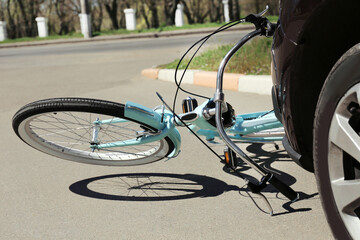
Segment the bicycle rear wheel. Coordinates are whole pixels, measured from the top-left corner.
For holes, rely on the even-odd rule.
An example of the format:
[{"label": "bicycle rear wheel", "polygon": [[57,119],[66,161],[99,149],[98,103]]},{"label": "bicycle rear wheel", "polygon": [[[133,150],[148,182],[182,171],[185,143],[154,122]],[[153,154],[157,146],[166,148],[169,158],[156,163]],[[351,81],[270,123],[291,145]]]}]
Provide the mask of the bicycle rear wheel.
[{"label": "bicycle rear wheel", "polygon": [[[27,144],[36,149],[56,157],[77,162],[97,165],[120,166],[126,166],[146,164],[159,160],[171,153],[174,149],[174,145],[169,138],[165,138],[158,141],[139,145],[116,147],[101,149],[93,149],[94,143],[93,134],[96,121],[107,120],[107,124],[101,125],[98,129],[97,140],[96,144],[101,144],[127,140],[137,138],[137,132],[152,128],[145,123],[139,122],[129,119],[124,116],[124,105],[122,104],[101,100],[78,98],[56,98],[52,99],[41,100],[27,105],[20,109],[13,117],[13,128],[17,135]],[[128,121],[112,121],[120,118]]]}]

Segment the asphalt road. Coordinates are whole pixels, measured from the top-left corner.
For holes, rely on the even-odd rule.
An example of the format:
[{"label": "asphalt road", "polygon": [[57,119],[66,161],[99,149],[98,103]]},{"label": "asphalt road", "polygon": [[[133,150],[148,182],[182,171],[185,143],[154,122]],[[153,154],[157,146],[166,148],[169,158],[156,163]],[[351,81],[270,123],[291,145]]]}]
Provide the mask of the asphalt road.
[{"label": "asphalt road", "polygon": [[[264,192],[274,209],[275,217],[262,212],[267,210],[259,197],[247,194],[242,180],[224,172],[218,159],[185,130],[181,128],[182,138],[182,151],[177,158],[137,167],[108,167],[79,164],[51,157],[30,148],[16,137],[11,127],[11,118],[20,107],[32,101],[49,97],[72,96],[105,99],[123,103],[128,100],[152,107],[161,104],[154,92],[159,91],[167,102],[171,102],[174,92],[174,84],[147,79],[140,75],[140,70],[179,58],[186,48],[200,36],[188,36],[145,40],[129,40],[5,49],[0,49],[0,128],[1,136],[0,200],[0,239],[307,239],[332,239],[331,234],[322,211],[314,177],[294,164],[283,149],[276,150],[273,145],[243,144],[244,150],[258,162],[278,173],[280,178],[292,186],[301,196],[301,200],[291,204],[270,186]],[[238,114],[272,108],[270,96],[226,92],[226,100],[233,105]],[[213,90],[186,85],[186,89],[209,96],[213,96]],[[241,37],[243,32],[224,35],[213,43]],[[209,145],[221,154],[224,144],[217,142]],[[243,172],[248,175],[254,173],[245,166]],[[179,99],[187,96],[182,94]]]}]

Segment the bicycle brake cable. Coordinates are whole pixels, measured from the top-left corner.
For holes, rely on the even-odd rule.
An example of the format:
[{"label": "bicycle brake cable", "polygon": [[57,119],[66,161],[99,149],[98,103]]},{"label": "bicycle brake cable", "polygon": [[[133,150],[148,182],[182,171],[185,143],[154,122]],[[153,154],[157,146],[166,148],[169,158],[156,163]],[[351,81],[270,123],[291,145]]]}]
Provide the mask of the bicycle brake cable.
[{"label": "bicycle brake cable", "polygon": [[[222,157],[206,144],[191,128],[175,113],[174,109],[171,108],[165,101],[161,95],[157,92],[156,93],[157,95],[161,101],[172,113],[191,133],[202,143],[214,154],[222,161],[223,160]],[[246,179],[244,178],[241,176],[242,179]]]},{"label": "bicycle brake cable", "polygon": [[[183,55],[180,59],[175,70],[175,75],[174,77],[176,86],[177,86],[176,92],[174,96],[173,106],[173,110],[175,111],[175,107],[178,94],[179,90],[194,96],[207,99],[211,99],[208,97],[193,93],[184,89],[180,86],[182,82],[186,72],[190,64],[197,53],[204,44],[214,35],[218,33],[226,30],[238,24],[245,22],[244,18],[241,19],[232,21],[220,27],[213,32],[202,38],[193,44]],[[192,56],[184,69],[179,81],[178,83],[177,77],[177,73],[179,69],[181,63],[184,59],[187,54],[198,44],[201,43]]]}]

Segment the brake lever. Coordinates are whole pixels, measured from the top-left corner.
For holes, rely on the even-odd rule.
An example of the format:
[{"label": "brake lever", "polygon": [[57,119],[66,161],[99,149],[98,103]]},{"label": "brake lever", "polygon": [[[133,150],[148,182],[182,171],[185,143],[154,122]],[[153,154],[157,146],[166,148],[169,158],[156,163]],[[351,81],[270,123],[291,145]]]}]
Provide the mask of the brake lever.
[{"label": "brake lever", "polygon": [[270,6],[266,5],[265,9],[261,12],[257,14],[253,14],[258,16],[260,17],[263,16],[268,12],[269,8],[269,7]]},{"label": "brake lever", "polygon": [[261,198],[261,200],[262,198],[267,207],[269,211],[267,212],[261,209],[255,201],[256,200],[252,199],[254,203],[262,212],[267,213],[271,216],[273,216],[274,212],[273,214],[273,209],[268,200],[263,194],[259,192],[260,193],[252,193],[254,194]]},{"label": "brake lever", "polygon": [[256,30],[260,29],[261,31],[261,35],[268,37],[274,36],[273,35],[276,29],[277,24],[274,24],[272,23],[265,17],[264,16],[269,9],[269,6],[267,5],[265,10],[258,14],[251,14],[246,17],[245,18],[245,22],[249,22],[254,24],[256,28]]}]

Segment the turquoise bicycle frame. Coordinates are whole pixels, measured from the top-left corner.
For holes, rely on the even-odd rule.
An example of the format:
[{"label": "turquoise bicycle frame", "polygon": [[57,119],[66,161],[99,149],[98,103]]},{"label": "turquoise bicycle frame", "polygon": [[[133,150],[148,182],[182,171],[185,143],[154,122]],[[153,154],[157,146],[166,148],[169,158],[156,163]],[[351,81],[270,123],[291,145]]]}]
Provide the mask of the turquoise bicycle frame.
[{"label": "turquoise bicycle frame", "polygon": [[[238,115],[237,114],[235,122],[232,127],[227,129],[227,133],[231,134],[230,137],[231,139],[247,142],[266,142],[281,141],[283,137],[246,137],[246,135],[270,129],[274,129],[279,128],[283,126],[278,120],[273,112],[264,111],[262,112],[258,112],[246,114]],[[210,124],[205,118],[202,113],[203,109],[205,108],[208,103],[208,100],[195,109],[194,112],[198,114],[199,118],[194,121],[190,126],[193,131],[200,135],[205,136],[208,141],[212,140],[216,137],[220,137],[216,127]]]},{"label": "turquoise bicycle frame", "polygon": [[[157,141],[167,137],[173,142],[174,146],[174,150],[167,156],[170,158],[175,157],[179,154],[181,145],[181,138],[180,134],[176,128],[173,119],[173,114],[166,110],[161,114],[149,108],[143,106],[139,104],[131,102],[126,102],[125,108],[124,117],[134,120],[138,122],[143,122],[153,128],[157,130],[157,132],[153,134],[145,134],[136,138],[131,139],[127,140],[103,144],[94,145],[93,148],[98,149],[103,149],[107,148],[127,146],[144,144]],[[128,120],[120,118],[116,118],[116,119],[97,121],[94,122],[95,125],[102,125],[118,123],[123,122],[127,122]]]},{"label": "turquoise bicycle frame", "polygon": [[[123,141],[119,141],[110,143],[96,145],[94,148],[99,149],[143,144],[157,141],[167,137],[174,143],[174,151],[167,156],[169,158],[175,157],[179,154],[181,146],[181,135],[175,126],[183,126],[183,124],[169,111],[162,108],[151,109],[136,103],[130,102],[126,102],[124,116],[129,119],[144,123],[157,130],[152,133],[142,135],[136,138]],[[236,140],[254,142],[279,141],[283,138],[281,137],[246,137],[246,135],[257,132],[269,129],[278,128],[282,126],[273,113],[263,112],[254,113],[241,115],[237,115],[233,126],[227,129],[227,133],[231,134],[231,138]],[[207,100],[193,111],[199,117],[187,125],[199,135],[205,136],[207,140],[212,140],[216,137],[219,137],[217,129],[206,120],[202,113],[208,102]],[[127,122],[128,120],[120,118],[109,120],[99,120],[94,122],[95,125],[103,125],[123,122]]]}]

